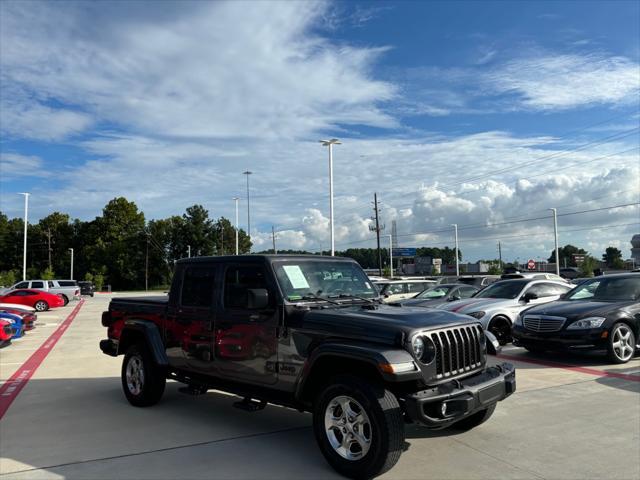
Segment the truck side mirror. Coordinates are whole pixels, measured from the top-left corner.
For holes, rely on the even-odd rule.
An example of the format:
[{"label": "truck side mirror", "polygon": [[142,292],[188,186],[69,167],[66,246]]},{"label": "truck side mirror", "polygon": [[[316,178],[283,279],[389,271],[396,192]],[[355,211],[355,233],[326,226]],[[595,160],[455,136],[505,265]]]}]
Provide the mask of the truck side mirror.
[{"label": "truck side mirror", "polygon": [[266,308],[269,304],[269,295],[267,289],[248,289],[247,308],[257,310]]}]

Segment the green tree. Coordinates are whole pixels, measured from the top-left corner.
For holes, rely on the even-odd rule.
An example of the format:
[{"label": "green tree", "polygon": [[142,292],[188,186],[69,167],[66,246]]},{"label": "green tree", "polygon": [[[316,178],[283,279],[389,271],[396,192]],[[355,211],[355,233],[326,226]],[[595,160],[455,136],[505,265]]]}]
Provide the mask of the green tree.
[{"label": "green tree", "polygon": [[[235,228],[227,218],[221,216],[213,225],[215,249],[216,254],[221,255],[225,255],[235,254]],[[252,244],[247,234],[243,229],[239,229],[238,234],[239,253],[242,254],[249,253]]]},{"label": "green tree", "polygon": [[55,272],[49,267],[48,267],[41,273],[40,278],[44,280],[53,280],[55,277]]},{"label": "green tree", "polygon": [[610,246],[606,248],[605,252],[602,257],[602,259],[606,264],[610,268],[620,269],[624,268],[624,262],[622,258],[622,252],[618,248]]},{"label": "green tree", "polygon": [[585,255],[584,259],[579,268],[581,276],[586,277],[594,277],[594,270],[598,267],[598,263],[596,259],[588,255]]},{"label": "green tree", "polygon": [[[559,260],[560,265],[563,266],[566,264],[568,266],[576,267],[577,265],[575,261],[574,254],[587,254],[587,251],[569,244],[558,248]],[[552,250],[550,257],[548,259],[548,263],[555,263],[555,250]]]}]

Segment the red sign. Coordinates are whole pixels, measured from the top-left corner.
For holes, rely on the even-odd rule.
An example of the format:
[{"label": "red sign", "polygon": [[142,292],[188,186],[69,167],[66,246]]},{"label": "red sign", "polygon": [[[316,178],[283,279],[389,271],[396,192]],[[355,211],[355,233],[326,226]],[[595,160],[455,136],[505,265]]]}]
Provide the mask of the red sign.
[{"label": "red sign", "polygon": [[535,270],[536,266],[535,261],[533,259],[529,259],[527,264],[527,268],[530,270]]}]

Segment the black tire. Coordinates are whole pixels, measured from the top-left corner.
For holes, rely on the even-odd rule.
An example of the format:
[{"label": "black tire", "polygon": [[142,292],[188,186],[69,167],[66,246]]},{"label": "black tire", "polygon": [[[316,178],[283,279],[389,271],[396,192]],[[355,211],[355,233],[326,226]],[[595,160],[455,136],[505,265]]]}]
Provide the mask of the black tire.
[{"label": "black tire", "polygon": [[546,349],[542,347],[530,345],[524,345],[524,347],[528,352],[536,354],[543,353],[547,350]]},{"label": "black tire", "polygon": [[[125,355],[122,366],[121,375],[122,386],[127,400],[133,405],[139,407],[146,407],[156,404],[161,398],[165,388],[166,378],[164,369],[156,365],[147,347],[142,344],[135,344],[130,347]],[[132,369],[139,373],[141,366],[142,376],[138,373],[132,377],[127,378],[127,369],[131,363]]]},{"label": "black tire", "polygon": [[61,294],[60,297],[62,298],[63,302],[63,306],[66,306],[69,302],[69,300],[67,296],[63,294]]},{"label": "black tire", "polygon": [[497,315],[492,318],[488,325],[488,329],[496,338],[502,347],[512,341],[511,330],[512,325],[510,320],[506,317],[501,315]]},{"label": "black tire", "polygon": [[36,311],[41,312],[45,311],[49,309],[49,306],[47,302],[43,300],[38,300],[34,305],[34,309],[35,307]]},{"label": "black tire", "polygon": [[[382,474],[392,468],[400,458],[404,445],[404,422],[402,412],[396,397],[382,386],[373,384],[354,376],[346,375],[336,377],[330,381],[318,397],[314,405],[313,420],[314,432],[320,449],[326,460],[336,471],[345,476],[356,479],[368,479]],[[359,431],[366,437],[365,428],[369,435],[368,451],[360,459],[347,459],[340,455],[331,444],[328,431],[325,425],[325,414],[334,398],[348,396],[357,402],[362,408],[369,420],[368,426]]]},{"label": "black tire", "polygon": [[480,425],[488,420],[493,414],[496,408],[496,404],[494,404],[489,407],[478,412],[452,425],[451,429],[452,428],[457,430],[466,431],[470,430]]},{"label": "black tire", "polygon": [[[618,322],[613,325],[608,335],[607,348],[608,357],[611,362],[615,364],[622,364],[626,363],[634,357],[636,342],[635,334],[632,328],[627,324],[623,322]],[[616,347],[616,343],[624,340],[624,351],[621,349],[620,344]],[[626,335],[626,339],[620,338]]]}]

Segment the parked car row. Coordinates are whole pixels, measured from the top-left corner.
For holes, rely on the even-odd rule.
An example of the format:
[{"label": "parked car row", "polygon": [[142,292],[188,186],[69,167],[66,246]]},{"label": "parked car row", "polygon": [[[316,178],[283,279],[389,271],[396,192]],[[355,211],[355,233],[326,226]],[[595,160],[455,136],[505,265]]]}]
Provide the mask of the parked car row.
[{"label": "parked car row", "polygon": [[37,319],[37,315],[34,308],[19,304],[9,303],[0,303],[0,348],[10,345],[12,339],[21,338],[26,332],[35,328],[35,323]]},{"label": "parked car row", "polygon": [[80,288],[75,280],[41,280],[31,280],[19,282],[10,287],[1,290],[0,293],[3,295],[16,290],[37,290],[60,296],[66,306],[71,300],[77,300],[80,298],[81,294]]}]

